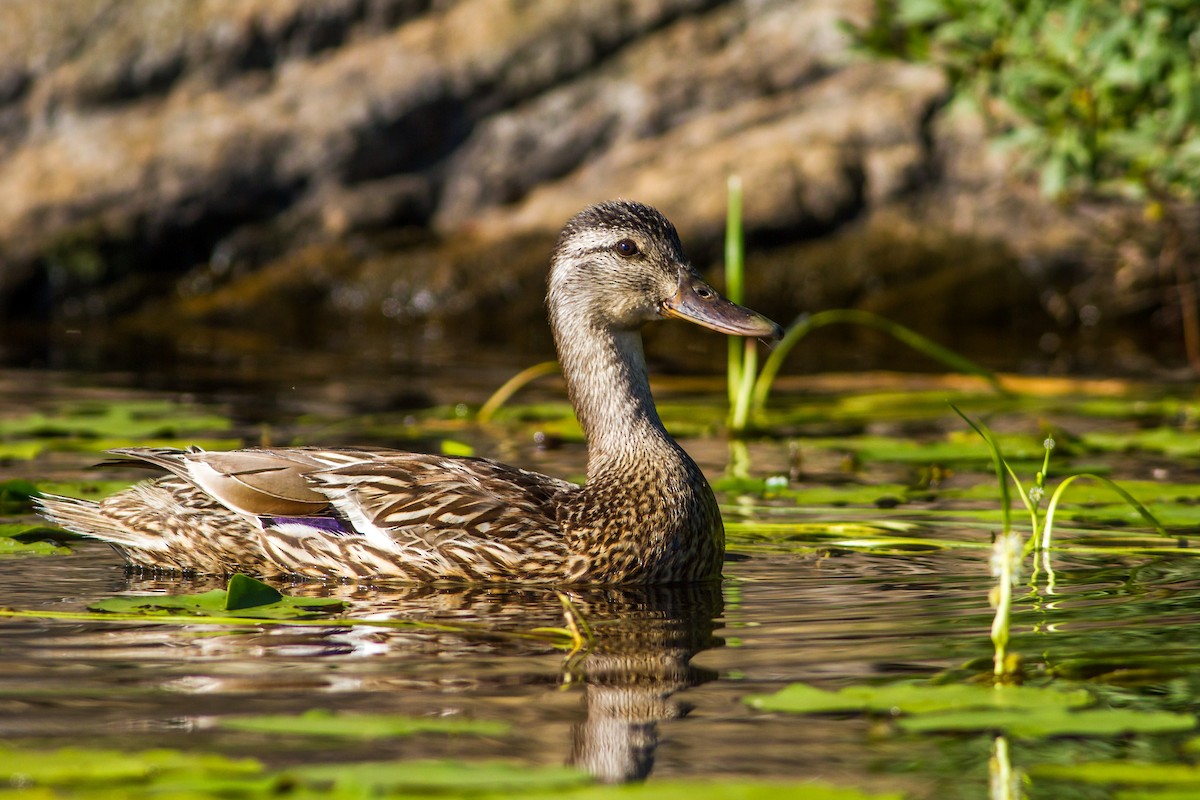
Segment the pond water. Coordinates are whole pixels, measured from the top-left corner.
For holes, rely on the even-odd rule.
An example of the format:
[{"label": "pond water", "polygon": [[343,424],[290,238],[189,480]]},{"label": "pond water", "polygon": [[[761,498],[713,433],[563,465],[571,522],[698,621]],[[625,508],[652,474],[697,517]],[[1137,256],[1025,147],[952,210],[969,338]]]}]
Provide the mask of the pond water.
[{"label": "pond water", "polygon": [[[278,585],[289,596],[338,596],[348,604],[329,622],[239,624],[97,618],[87,607],[112,596],[197,593],[223,587],[223,581],[130,574],[107,545],[72,541],[69,553],[0,557],[0,605],[21,613],[0,618],[0,746],[0,772],[19,787],[40,785],[20,759],[66,747],[135,753],[155,749],[256,758],[272,776],[274,797],[295,789],[277,776],[315,765],[452,760],[461,779],[478,763],[502,759],[527,777],[566,763],[605,782],[642,781],[650,788],[701,782],[718,796],[748,796],[758,782],[780,783],[769,797],[1141,797],[1151,790],[1200,793],[1195,717],[1200,705],[1200,475],[1199,403],[1191,387],[1076,381],[1021,382],[1016,397],[999,396],[970,380],[874,374],[810,378],[805,393],[777,393],[765,434],[749,445],[750,477],[717,484],[731,540],[724,581],[714,586],[568,592],[593,638],[574,652],[559,638],[527,634],[564,625],[564,602],[548,589]],[[369,378],[295,398],[285,384],[163,395],[128,387],[130,380],[11,371],[0,373],[0,483],[29,480],[54,490],[103,491],[145,473],[88,470],[104,447],[135,441],[357,443],[430,449],[462,448],[572,479],[584,469],[583,447],[554,380],[528,390],[492,425],[476,425],[458,404],[478,405],[492,376],[459,366],[451,383],[414,375],[403,390],[422,397],[423,411],[384,411]],[[1057,440],[1048,488],[1071,471],[1112,477],[1146,504],[1172,533],[1162,538],[1104,484],[1079,482],[1064,495],[1048,562],[1027,558],[1017,587],[1010,650],[1021,658],[1024,685],[1085,691],[1087,710],[1127,710],[1131,721],[1113,731],[1028,732],[1002,722],[928,730],[905,729],[921,712],[902,703],[886,710],[789,713],[747,702],[798,683],[831,692],[852,687],[988,685],[992,669],[991,542],[1001,528],[999,495],[986,446],[946,405],[947,398],[990,422],[1026,486],[1042,463],[1046,435]],[[665,419],[714,482],[726,469],[730,449],[721,432],[720,379],[674,379],[656,384]],[[268,730],[227,726],[252,717],[304,714],[313,710],[498,725],[481,731],[383,736],[305,733],[298,721]],[[531,787],[483,774],[479,784],[437,784],[450,795],[504,790],[519,796],[592,796],[570,782]],[[95,782],[42,779],[66,795],[167,790],[110,776]],[[245,786],[187,785],[187,796],[256,796]],[[1103,781],[1087,768],[1105,764],[1152,771]],[[0,523],[33,524],[28,507],[11,500]],[[439,623],[443,629],[385,626],[389,619]],[[1024,512],[1013,514],[1016,528],[1029,532]],[[824,794],[826,785],[862,794]]]}]

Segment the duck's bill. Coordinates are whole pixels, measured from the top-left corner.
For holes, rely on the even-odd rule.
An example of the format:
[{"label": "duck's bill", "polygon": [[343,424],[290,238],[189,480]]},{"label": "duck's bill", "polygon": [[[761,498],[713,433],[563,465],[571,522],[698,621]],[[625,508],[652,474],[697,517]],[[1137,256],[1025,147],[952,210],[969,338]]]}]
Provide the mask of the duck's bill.
[{"label": "duck's bill", "polygon": [[662,302],[661,312],[663,316],[685,320],[730,335],[774,339],[779,339],[784,334],[780,326],[764,316],[728,300],[702,281],[683,281],[676,294]]}]

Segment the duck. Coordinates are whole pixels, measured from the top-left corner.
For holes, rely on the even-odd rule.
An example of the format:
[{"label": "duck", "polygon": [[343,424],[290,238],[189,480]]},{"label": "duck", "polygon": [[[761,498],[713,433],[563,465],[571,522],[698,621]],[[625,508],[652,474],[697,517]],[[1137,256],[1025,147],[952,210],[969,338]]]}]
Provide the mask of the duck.
[{"label": "duck", "polygon": [[57,526],[113,545],[132,569],[194,574],[243,574],[343,582],[583,584],[641,586],[714,580],[720,577],[724,558],[724,528],[715,495],[699,467],[665,429],[651,394],[641,335],[643,325],[671,317],[732,336],[778,339],[782,329],[768,318],[725,298],[706,282],[684,254],[678,231],[661,212],[643,203],[616,199],[587,207],[565,223],[551,255],[545,302],[567,393],[587,442],[586,481],[581,485],[480,457],[457,457],[372,448],[262,447],[220,452],[199,449],[127,448],[109,451],[117,460],[160,469],[165,473],[97,501],[45,495],[37,499],[39,513]]}]

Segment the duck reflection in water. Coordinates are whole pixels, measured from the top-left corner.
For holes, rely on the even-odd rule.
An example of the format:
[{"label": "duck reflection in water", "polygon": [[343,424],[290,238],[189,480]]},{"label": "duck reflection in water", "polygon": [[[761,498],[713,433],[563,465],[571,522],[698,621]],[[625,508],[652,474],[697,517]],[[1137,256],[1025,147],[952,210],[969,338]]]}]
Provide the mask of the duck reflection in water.
[{"label": "duck reflection in water", "polygon": [[690,660],[698,653],[724,644],[713,634],[723,607],[719,585],[710,583],[608,593],[602,610],[599,603],[589,604],[596,638],[581,665],[585,687],[586,718],[575,726],[570,762],[607,783],[646,779],[653,767],[658,741],[658,722],[683,717],[691,707],[674,697],[677,692],[717,678],[717,673],[693,666]]},{"label": "duck reflection in water", "polygon": [[[543,658],[552,652],[544,641],[433,630],[333,626],[301,629],[283,626],[199,637],[180,630],[177,656],[195,664],[195,648],[203,648],[203,664],[252,662],[245,673],[228,667],[207,670],[212,677],[189,676],[191,693],[251,695],[278,712],[279,693],[303,690],[309,705],[324,705],[312,698],[331,691],[370,696],[372,707],[381,712],[427,713],[431,704],[443,712],[449,695],[470,714],[475,694],[479,711],[491,716],[488,700],[509,693],[515,669],[524,670],[520,683],[536,686],[547,682]],[[582,692],[584,717],[572,726],[571,750],[560,758],[606,782],[644,780],[653,769],[661,722],[683,718],[691,708],[676,694],[719,677],[716,673],[690,664],[696,654],[725,644],[715,633],[724,610],[720,583],[709,582],[659,587],[574,589],[567,594],[592,631],[593,639],[583,650],[565,659],[554,682]],[[422,586],[377,588],[326,584],[297,584],[285,588],[288,595],[337,596],[349,603],[343,615],[348,618],[479,625],[495,633],[563,626],[562,606],[554,591],[530,587]],[[180,591],[180,579],[156,580],[131,573],[122,589],[133,592]],[[515,726],[546,718],[545,709],[516,708],[506,701],[501,708]],[[527,743],[553,751],[558,742],[547,726],[526,731]],[[298,654],[303,658],[286,669],[286,686],[275,669],[263,670],[263,658],[293,660]],[[201,579],[186,590],[202,591],[222,585],[218,581]],[[128,636],[162,636],[162,628],[127,631]],[[232,713],[248,713],[243,701]]]}]

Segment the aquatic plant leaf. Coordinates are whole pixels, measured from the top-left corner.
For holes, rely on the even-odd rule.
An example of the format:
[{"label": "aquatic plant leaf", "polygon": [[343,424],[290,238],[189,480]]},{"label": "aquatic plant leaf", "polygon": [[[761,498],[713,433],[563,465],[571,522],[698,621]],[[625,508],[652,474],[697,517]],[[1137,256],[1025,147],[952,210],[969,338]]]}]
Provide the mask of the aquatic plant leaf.
[{"label": "aquatic plant leaf", "polygon": [[[33,541],[24,541],[4,535],[3,531],[0,531],[0,557],[10,557],[66,555],[71,553],[69,548],[45,540]],[[0,528],[14,527],[19,528],[27,526],[11,526],[5,525]]]},{"label": "aquatic plant leaf", "polygon": [[239,573],[232,576],[227,585],[225,602],[223,610],[232,611],[270,605],[278,603],[284,599],[284,595],[269,585],[243,574]]},{"label": "aquatic plant leaf", "polygon": [[877,522],[789,522],[743,521],[734,519],[725,522],[726,531],[761,538],[811,538],[815,541],[822,537],[829,539],[840,539],[850,537],[885,537],[903,535],[917,528],[917,524],[895,520],[885,520]]},{"label": "aquatic plant leaf", "polygon": [[[123,797],[219,797],[268,798],[281,796],[281,787],[287,787],[286,796],[321,798],[358,798],[383,794],[444,796],[477,795],[495,798],[564,797],[574,800],[617,800],[630,797],[663,800],[772,800],[783,797],[799,800],[900,800],[900,793],[875,794],[813,782],[793,783],[752,781],[659,782],[634,786],[595,786],[590,775],[567,767],[534,767],[506,762],[409,761],[351,764],[321,764],[269,774],[253,759],[233,759],[213,754],[159,750],[135,752],[67,748],[55,751],[0,749],[0,780],[24,787],[17,796],[31,800],[59,797],[49,789],[67,790],[84,796]],[[305,786],[296,792],[297,781]]]},{"label": "aquatic plant leaf", "polygon": [[262,765],[254,759],[232,759],[217,754],[201,753],[194,754],[171,750],[155,750],[128,752],[113,750],[70,748],[55,750],[40,750],[0,747],[0,783],[21,786],[80,786],[118,784],[172,775],[191,774],[232,777],[256,776],[262,773]]},{"label": "aquatic plant leaf", "polygon": [[[27,507],[32,498],[38,495],[37,487],[30,481],[23,479],[11,479],[0,482],[0,509],[9,508]],[[1,452],[0,457],[4,456]]]},{"label": "aquatic plant leaf", "polygon": [[[1065,514],[1070,519],[1077,522],[1097,523],[1108,526],[1115,524],[1145,526],[1146,522],[1143,516],[1134,508],[1124,503],[1092,508],[1077,508],[1075,504],[1076,500],[1072,492],[1072,506]],[[1167,528],[1193,528],[1200,525],[1200,503],[1152,503],[1153,515],[1161,525]],[[1119,536],[1124,532],[1112,532]]]},{"label": "aquatic plant leaf", "polygon": [[472,762],[416,760],[412,761],[370,762],[351,764],[324,764],[290,770],[289,775],[313,787],[374,793],[383,792],[434,792],[469,791],[474,792],[560,791],[591,782],[590,774],[567,767],[538,767],[502,761],[484,761]]},{"label": "aquatic plant leaf", "polygon": [[345,714],[315,708],[300,715],[267,715],[248,717],[234,717],[221,719],[218,724],[224,728],[252,732],[289,735],[322,736],[367,740],[414,735],[424,733],[465,734],[488,736],[499,736],[508,733],[512,726],[505,722],[449,717],[411,717],[392,715]]},{"label": "aquatic plant leaf", "polygon": [[646,798],[650,800],[883,800],[900,800],[904,795],[900,793],[875,794],[849,787],[842,787],[813,782],[791,783],[760,781],[738,781],[719,780],[702,782],[664,782],[654,781],[645,784],[613,786],[593,786],[577,790],[563,796],[569,800],[622,800],[626,798]]},{"label": "aquatic plant leaf", "polygon": [[46,448],[46,442],[39,440],[19,440],[17,441],[0,441],[0,459],[11,460],[32,460],[41,454]]},{"label": "aquatic plant leaf", "polygon": [[1059,736],[1079,736],[1104,737],[1140,733],[1165,733],[1192,730],[1197,722],[1193,715],[1159,711],[1142,711],[1131,709],[1102,709],[1075,711],[1059,707],[1046,706],[1018,710],[977,711],[922,715],[900,720],[897,725],[908,733],[946,732],[987,730],[1001,731],[1013,736],[1027,738],[1045,738]]},{"label": "aquatic plant leaf", "polygon": [[[37,483],[37,493],[42,494],[50,494],[76,498],[97,500],[127,488],[135,482],[128,480],[105,480],[51,481]],[[147,473],[148,478],[153,473]]]},{"label": "aquatic plant leaf", "polygon": [[794,683],[773,694],[747,696],[742,700],[752,706],[764,710],[797,713],[819,713],[829,711],[855,711],[894,714],[919,714],[966,709],[1024,709],[1081,707],[1092,701],[1086,690],[1066,690],[1049,687],[1009,686],[991,686],[960,684],[933,685],[929,684],[903,683],[880,686],[850,686],[836,692],[825,691],[803,683]]},{"label": "aquatic plant leaf", "polygon": [[63,541],[80,538],[76,535],[56,528],[52,528],[42,523],[0,523],[0,557],[11,556],[21,557],[32,556],[66,555],[71,552],[69,548],[62,545]]},{"label": "aquatic plant leaf", "polygon": [[202,409],[163,400],[114,400],[67,404],[49,415],[39,412],[13,418],[0,419],[0,437],[18,438],[83,437],[92,438],[111,437],[144,439],[158,437],[172,437],[187,433],[196,433],[228,430],[232,426],[229,419]]},{"label": "aquatic plant leaf", "polygon": [[801,683],[793,683],[773,694],[744,696],[743,701],[753,707],[767,711],[785,711],[793,713],[863,712],[869,710],[869,703],[864,697],[848,694],[844,691],[832,692]]},{"label": "aquatic plant leaf", "polygon": [[[1186,764],[1130,761],[1093,761],[1071,764],[1034,764],[1025,768],[1025,772],[1035,779],[1066,780],[1092,784],[1118,784],[1166,786],[1200,785],[1200,766]],[[1193,792],[1190,797],[1196,796]]]},{"label": "aquatic plant leaf", "polygon": [[[804,439],[805,446],[830,450],[850,452],[862,461],[867,462],[879,461],[884,462],[926,464],[969,463],[984,462],[990,459],[990,454],[975,441],[952,435],[945,440],[924,442],[902,437],[870,436]],[[1039,442],[1037,447],[1026,437],[999,437],[1008,460],[1031,460],[1043,453]]]},{"label": "aquatic plant leaf", "polygon": [[954,548],[982,548],[990,546],[984,541],[960,541],[910,535],[909,531],[920,532],[915,524],[899,520],[884,521],[877,523],[839,522],[746,522],[729,520],[725,522],[728,549],[733,550],[747,550],[767,548],[792,552],[836,548],[898,554]]},{"label": "aquatic plant leaf", "polygon": [[101,612],[155,616],[189,615],[200,617],[229,617],[251,619],[305,619],[340,610],[345,606],[344,602],[335,598],[281,596],[278,601],[267,604],[229,608],[228,590],[217,589],[202,593],[185,595],[144,595],[112,597],[92,603],[88,609]]},{"label": "aquatic plant leaf", "polygon": [[31,523],[0,523],[0,538],[8,538],[24,542],[59,542],[83,539],[80,535],[54,527],[42,522],[35,522]]},{"label": "aquatic plant leaf", "polygon": [[[234,438],[204,438],[189,436],[184,438],[138,437],[75,438],[48,439],[43,441],[43,450],[59,452],[94,453],[100,454],[111,450],[132,447],[141,447],[175,449],[184,449],[190,446],[195,446],[205,450],[221,451],[235,449],[243,445],[243,440]],[[153,473],[148,473],[146,477],[153,477]]]},{"label": "aquatic plant leaf", "polygon": [[1137,451],[1154,452],[1173,457],[1187,457],[1200,455],[1200,432],[1163,426],[1154,429],[1117,433],[1099,431],[1090,433],[1082,437],[1085,445],[1094,450],[1124,452]]},{"label": "aquatic plant leaf", "polygon": [[1072,398],[1068,409],[1070,413],[1086,416],[1137,420],[1141,419],[1186,418],[1195,418],[1200,408],[1196,403],[1173,397],[1154,399],[1142,397],[1144,390],[1134,392],[1134,396],[1126,397],[1092,397]]},{"label": "aquatic plant leaf", "polygon": [[905,502],[909,492],[908,487],[898,483],[872,484],[850,483],[831,485],[774,486],[769,479],[726,476],[713,481],[712,485],[715,491],[739,494],[749,494],[778,499],[787,499],[804,506],[879,506],[883,500],[890,507]]},{"label": "aquatic plant leaf", "polygon": [[455,457],[469,457],[475,455],[475,449],[469,444],[457,440],[449,439],[443,439],[440,443],[440,450],[443,455]]}]

